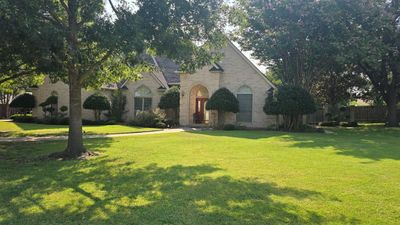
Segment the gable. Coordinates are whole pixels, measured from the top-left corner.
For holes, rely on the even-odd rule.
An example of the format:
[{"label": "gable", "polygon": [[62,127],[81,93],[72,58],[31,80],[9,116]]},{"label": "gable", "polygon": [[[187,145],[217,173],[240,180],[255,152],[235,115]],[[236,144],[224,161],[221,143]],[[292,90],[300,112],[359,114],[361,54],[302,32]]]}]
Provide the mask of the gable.
[{"label": "gable", "polygon": [[[239,71],[248,71],[248,73],[243,74],[244,76],[249,75],[255,75],[262,79],[265,82],[271,87],[275,89],[276,89],[276,86],[270,81],[268,79],[248,57],[243,54],[244,53],[230,41],[228,41],[228,45],[227,46],[224,50],[225,58],[224,56],[223,62],[224,62],[228,65],[236,67],[240,66],[244,70],[238,70]],[[227,62],[227,61],[231,61],[232,62]]]}]

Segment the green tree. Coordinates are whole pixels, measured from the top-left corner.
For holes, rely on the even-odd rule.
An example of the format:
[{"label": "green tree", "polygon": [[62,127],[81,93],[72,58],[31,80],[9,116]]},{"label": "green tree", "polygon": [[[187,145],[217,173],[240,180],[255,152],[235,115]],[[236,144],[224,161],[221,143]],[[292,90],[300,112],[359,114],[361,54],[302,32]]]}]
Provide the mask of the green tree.
[{"label": "green tree", "polygon": [[240,1],[239,7],[235,7],[231,12],[231,20],[237,27],[235,37],[245,50],[251,50],[253,56],[269,67],[274,78],[284,83],[304,87],[307,91],[311,90],[314,82],[320,75],[337,68],[335,68],[334,60],[335,54],[338,50],[337,46],[330,44],[334,37],[331,32],[341,32],[332,21],[336,19],[329,16],[324,15],[324,9],[329,7],[328,1],[306,0],[287,0],[285,1],[275,0],[269,1]]},{"label": "green tree", "polygon": [[224,115],[226,112],[230,112],[235,113],[239,112],[239,102],[234,94],[226,88],[221,88],[214,92],[213,94],[206,104],[206,109],[209,110],[217,110],[218,112],[218,125],[221,129],[223,127],[225,118],[224,119]]},{"label": "green tree", "polygon": [[127,111],[125,110],[127,99],[122,90],[118,89],[118,90],[113,91],[111,98],[111,106],[110,111],[107,116],[116,121],[117,122],[122,122],[123,120],[123,116]]},{"label": "green tree", "polygon": [[[112,0],[108,0],[113,10],[112,16],[105,12],[105,2],[98,0],[62,0],[58,1],[38,0],[2,0],[0,4],[1,24],[6,24],[9,32],[1,33],[2,46],[8,53],[15,52],[12,58],[8,57],[6,53],[1,56],[2,65],[22,65],[27,71],[33,69],[35,73],[40,72],[49,76],[53,80],[61,80],[69,85],[69,130],[67,147],[63,155],[70,157],[75,157],[87,152],[83,145],[82,130],[81,89],[85,87],[98,87],[105,83],[116,82],[123,78],[132,79],[148,68],[139,56],[146,50],[152,54],[165,55],[179,62],[183,70],[191,71],[215,60],[220,56],[212,52],[212,49],[221,47],[225,40],[220,30],[222,26],[220,12],[222,0],[198,0],[192,1],[170,0],[133,0],[128,2],[122,1],[116,5]],[[9,71],[18,71],[18,69],[7,69],[0,74],[5,79],[11,78]]]},{"label": "green tree", "polygon": [[366,75],[373,86],[372,90],[379,93],[388,108],[387,123],[390,127],[398,126],[397,109],[397,105],[400,100],[400,16],[400,4],[399,0],[362,0],[356,1],[336,0],[336,11],[341,18],[342,26],[346,28],[341,31],[350,38],[342,38],[343,36],[339,35],[334,43],[342,47],[340,56],[343,60],[355,65],[360,73]]},{"label": "green tree", "polygon": [[94,94],[92,95],[91,95],[87,98],[86,99],[83,104],[83,108],[86,109],[93,110],[94,112],[95,121],[99,121],[101,118],[101,112],[107,110],[108,110],[111,108],[108,99],[104,96],[100,94]]},{"label": "green tree", "polygon": [[174,86],[167,90],[161,97],[159,104],[159,108],[164,109],[172,109],[174,112],[175,119],[179,118],[178,117],[178,112],[180,104],[180,91],[178,87]]},{"label": "green tree", "polygon": [[312,113],[316,111],[316,108],[314,100],[310,94],[304,89],[300,87],[288,85],[278,86],[278,90],[274,94],[270,93],[266,100],[265,104],[263,108],[264,112],[268,115],[283,115],[284,129],[291,131],[293,130],[297,130],[301,127],[303,115]]}]

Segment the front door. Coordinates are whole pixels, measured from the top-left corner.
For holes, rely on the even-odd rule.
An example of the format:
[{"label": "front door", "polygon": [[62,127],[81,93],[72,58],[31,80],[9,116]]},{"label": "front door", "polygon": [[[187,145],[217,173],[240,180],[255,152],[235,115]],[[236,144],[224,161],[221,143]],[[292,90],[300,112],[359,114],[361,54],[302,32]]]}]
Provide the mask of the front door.
[{"label": "front door", "polygon": [[206,98],[196,98],[195,118],[194,119],[194,120],[196,124],[201,124],[205,122],[205,105],[208,99]]}]

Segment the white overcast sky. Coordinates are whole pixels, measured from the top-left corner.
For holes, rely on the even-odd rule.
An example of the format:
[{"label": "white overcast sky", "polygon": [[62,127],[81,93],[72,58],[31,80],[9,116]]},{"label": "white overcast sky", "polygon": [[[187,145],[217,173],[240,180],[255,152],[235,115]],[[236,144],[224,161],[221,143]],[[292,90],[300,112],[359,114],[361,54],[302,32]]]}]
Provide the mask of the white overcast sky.
[{"label": "white overcast sky", "polygon": [[[245,56],[250,59],[261,72],[265,73],[267,71],[267,67],[263,65],[261,65],[259,61],[251,56],[251,51],[242,51]],[[105,2],[106,8],[106,12],[111,15],[113,14],[112,11],[112,9],[110,5],[108,0],[104,0]],[[240,45],[238,43],[234,42],[235,46],[236,46],[240,49],[241,49]],[[117,4],[118,0],[113,0],[114,4]],[[230,0],[225,0],[228,1]]]}]

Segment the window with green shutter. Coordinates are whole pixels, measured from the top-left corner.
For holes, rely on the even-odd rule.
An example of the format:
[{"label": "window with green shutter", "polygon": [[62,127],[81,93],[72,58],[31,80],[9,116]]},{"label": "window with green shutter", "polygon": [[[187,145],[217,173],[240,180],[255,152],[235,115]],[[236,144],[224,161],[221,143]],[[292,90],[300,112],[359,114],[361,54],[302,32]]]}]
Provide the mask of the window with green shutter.
[{"label": "window with green shutter", "polygon": [[242,86],[239,90],[237,96],[237,98],[239,102],[239,111],[236,116],[237,120],[237,122],[252,122],[252,101],[253,97],[252,92],[250,88],[246,86]]}]

